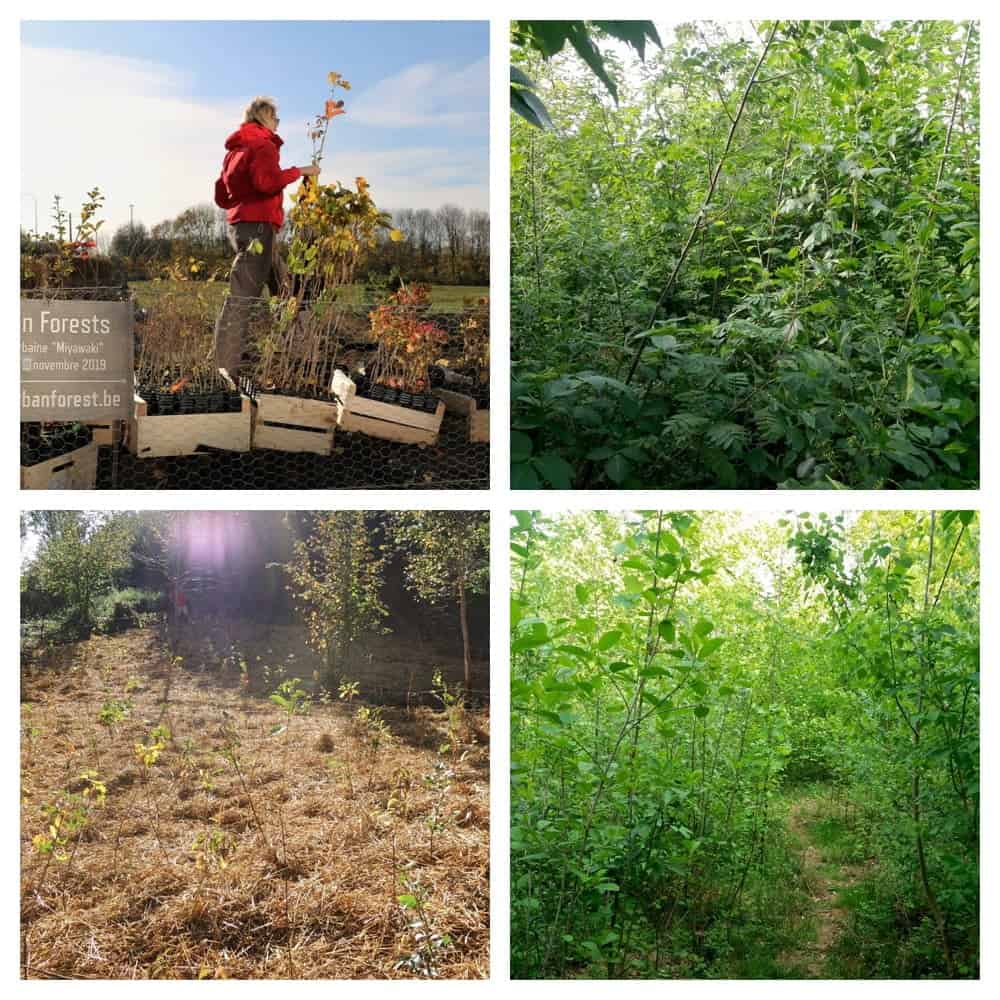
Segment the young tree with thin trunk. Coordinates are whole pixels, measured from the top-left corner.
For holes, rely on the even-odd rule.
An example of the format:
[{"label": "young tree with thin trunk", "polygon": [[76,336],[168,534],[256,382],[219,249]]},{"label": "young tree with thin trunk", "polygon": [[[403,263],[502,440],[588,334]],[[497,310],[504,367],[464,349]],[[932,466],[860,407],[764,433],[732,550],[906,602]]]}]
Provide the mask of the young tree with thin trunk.
[{"label": "young tree with thin trunk", "polygon": [[471,689],[471,647],[468,619],[468,600],[471,595],[487,592],[489,582],[489,515],[480,511],[407,511],[395,513],[392,523],[392,530],[396,538],[406,549],[404,573],[407,587],[422,599],[432,603],[441,603],[454,600],[458,605],[463,644],[464,682],[466,690]]},{"label": "young tree with thin trunk", "polygon": [[381,624],[388,613],[380,597],[385,559],[373,544],[371,528],[363,511],[332,511],[319,514],[309,535],[296,543],[294,557],[286,566],[292,582],[290,588],[308,625],[311,645],[326,658],[327,686],[334,687],[353,644],[364,635],[383,633],[388,630]]}]

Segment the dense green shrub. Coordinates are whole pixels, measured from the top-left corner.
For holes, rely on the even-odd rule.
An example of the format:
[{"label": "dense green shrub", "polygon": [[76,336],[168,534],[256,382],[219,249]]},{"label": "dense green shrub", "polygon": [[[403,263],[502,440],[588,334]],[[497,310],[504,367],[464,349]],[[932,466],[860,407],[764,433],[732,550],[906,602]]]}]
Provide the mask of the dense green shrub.
[{"label": "dense green shrub", "polygon": [[108,633],[120,631],[133,627],[138,627],[150,620],[150,616],[166,610],[166,597],[163,593],[130,587],[122,589],[114,589],[100,596],[94,603],[92,624],[95,630]]},{"label": "dense green shrub", "polygon": [[947,22],[763,22],[752,39],[744,27],[683,24],[638,74],[619,73],[617,106],[568,55],[547,62],[516,52],[517,63],[538,86],[555,126],[545,132],[513,117],[511,146],[513,486],[517,487],[769,488],[967,488],[979,485],[979,46],[976,26]]},{"label": "dense green shrub", "polygon": [[[855,866],[843,936],[830,960],[841,975],[972,978],[978,970],[978,527],[972,512],[892,512],[749,519],[739,515],[644,511],[622,515],[591,512],[546,518],[519,511],[512,541],[511,654],[511,941],[513,974],[522,978],[792,976],[797,968],[788,958],[810,931],[805,913],[821,889],[802,857],[804,829],[832,864]],[[801,810],[813,801],[833,804],[817,816]]]}]

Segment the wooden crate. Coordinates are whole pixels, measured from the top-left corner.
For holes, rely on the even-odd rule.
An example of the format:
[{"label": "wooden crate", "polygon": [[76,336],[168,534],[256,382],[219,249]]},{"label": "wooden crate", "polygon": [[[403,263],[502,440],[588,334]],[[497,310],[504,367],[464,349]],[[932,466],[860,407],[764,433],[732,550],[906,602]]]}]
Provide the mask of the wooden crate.
[{"label": "wooden crate", "polygon": [[428,413],[393,404],[384,403],[357,396],[355,383],[344,372],[336,370],[332,384],[332,392],[337,397],[338,425],[342,430],[358,432],[374,437],[406,443],[427,445],[437,443],[441,424],[445,410],[445,403],[440,399],[434,413]]},{"label": "wooden crate", "polygon": [[469,436],[470,442],[477,443],[489,443],[490,439],[490,429],[489,422],[490,410],[475,409],[470,413],[469,420]]},{"label": "wooden crate", "polygon": [[489,443],[489,410],[480,410],[476,402],[472,397],[447,389],[436,389],[435,393],[445,404],[446,409],[451,412],[460,413],[468,418],[469,440],[474,443]]},{"label": "wooden crate", "polygon": [[152,458],[193,454],[199,446],[203,446],[237,452],[247,452],[251,446],[252,420],[252,403],[244,394],[239,412],[147,415],[147,402],[137,395],[134,398],[134,413],[128,427],[128,447],[131,452],[141,458]]},{"label": "wooden crate", "polygon": [[94,489],[96,485],[98,453],[98,443],[93,439],[89,444],[62,455],[31,466],[21,466],[21,488],[26,489]]},{"label": "wooden crate", "polygon": [[114,442],[114,421],[106,420],[102,421],[86,421],[85,424],[92,428],[93,439],[99,446],[104,445],[112,445]]},{"label": "wooden crate", "polygon": [[447,411],[469,416],[476,412],[477,406],[476,401],[471,397],[455,391],[442,388],[434,389],[435,395],[444,402]]},{"label": "wooden crate", "polygon": [[310,452],[327,455],[331,454],[338,412],[335,403],[326,401],[262,393],[256,397],[253,433],[253,449],[270,449],[294,452]]}]

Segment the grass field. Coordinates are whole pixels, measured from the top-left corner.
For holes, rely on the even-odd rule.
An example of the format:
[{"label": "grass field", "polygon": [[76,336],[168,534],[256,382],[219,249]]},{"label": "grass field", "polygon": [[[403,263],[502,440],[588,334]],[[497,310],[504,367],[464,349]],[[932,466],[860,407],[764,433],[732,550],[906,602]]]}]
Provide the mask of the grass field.
[{"label": "grass field", "polygon": [[358,703],[314,703],[307,715],[289,715],[267,698],[242,695],[238,675],[204,671],[172,659],[156,629],[140,629],[59,647],[22,667],[21,976],[58,979],[193,978],[483,978],[488,976],[489,724],[485,711],[379,708]]},{"label": "grass field", "polygon": [[[140,306],[149,307],[155,303],[158,297],[167,294],[187,293],[193,296],[201,295],[208,306],[216,309],[220,307],[225,293],[228,288],[228,281],[210,282],[186,282],[162,280],[158,281],[133,281],[129,283]],[[489,294],[489,288],[485,286],[466,286],[430,285],[432,306],[443,312],[457,312],[463,308],[467,299],[475,300]],[[364,286],[356,284],[343,288],[343,301],[356,306],[364,302]]]}]

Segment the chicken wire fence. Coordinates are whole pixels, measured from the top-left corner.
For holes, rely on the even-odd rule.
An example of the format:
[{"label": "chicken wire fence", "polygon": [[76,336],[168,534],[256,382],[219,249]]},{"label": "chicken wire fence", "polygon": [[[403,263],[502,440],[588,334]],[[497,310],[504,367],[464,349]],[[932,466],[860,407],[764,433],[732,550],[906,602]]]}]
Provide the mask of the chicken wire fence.
[{"label": "chicken wire fence", "polygon": [[[488,307],[454,290],[446,301],[404,308],[410,322],[433,326],[438,356],[429,367],[426,385],[415,388],[387,378],[381,384],[371,366],[386,358],[371,330],[370,313],[392,307],[354,286],[336,302],[295,301],[294,312],[281,314],[264,299],[228,299],[224,283],[184,282],[182,289],[152,281],[139,288],[114,286],[22,291],[23,298],[132,302],[135,316],[136,411],[130,421],[21,423],[21,477],[23,488],[116,489],[442,489],[486,489],[489,483]],[[226,301],[249,332],[237,384],[226,384],[214,365],[214,322]],[[334,374],[348,377],[368,409],[378,410],[378,420],[365,411],[347,419],[335,408],[342,397],[331,391]]]}]

